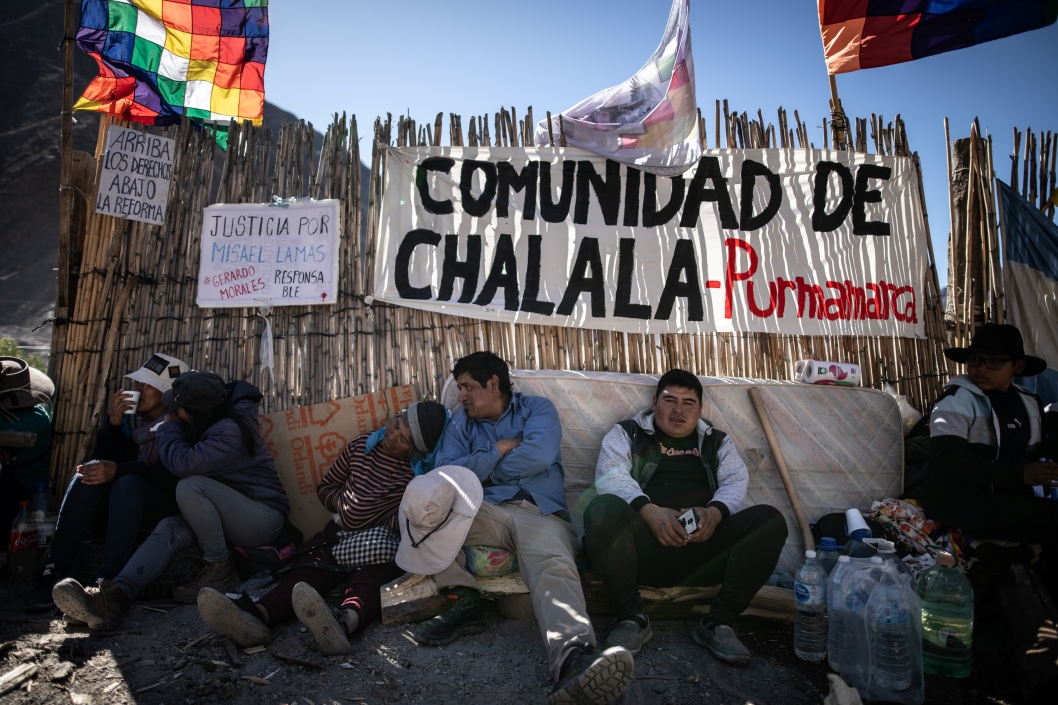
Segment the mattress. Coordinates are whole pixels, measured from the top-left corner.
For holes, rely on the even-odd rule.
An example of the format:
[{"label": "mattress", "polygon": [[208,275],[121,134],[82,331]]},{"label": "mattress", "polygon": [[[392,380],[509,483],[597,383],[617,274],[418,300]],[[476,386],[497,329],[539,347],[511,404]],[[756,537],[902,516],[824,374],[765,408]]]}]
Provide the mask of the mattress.
[{"label": "mattress", "polygon": [[[810,523],[826,514],[856,508],[866,512],[873,500],[898,496],[902,492],[903,440],[900,412],[894,398],[877,390],[732,378],[700,377],[704,388],[702,417],[731,436],[749,471],[748,503],[770,504],[785,515],[790,532],[779,565],[792,572],[801,561],[805,548],[788,498],[758,418],[748,395],[748,388],[759,387],[797,491]],[[653,375],[595,372],[513,370],[511,374],[514,390],[524,394],[544,396],[554,402],[563,426],[561,449],[567,500],[578,534],[582,534],[582,513],[595,494],[593,486],[601,439],[617,423],[650,406],[658,377]],[[442,391],[441,402],[454,411],[460,409],[454,382],[450,377]]]}]

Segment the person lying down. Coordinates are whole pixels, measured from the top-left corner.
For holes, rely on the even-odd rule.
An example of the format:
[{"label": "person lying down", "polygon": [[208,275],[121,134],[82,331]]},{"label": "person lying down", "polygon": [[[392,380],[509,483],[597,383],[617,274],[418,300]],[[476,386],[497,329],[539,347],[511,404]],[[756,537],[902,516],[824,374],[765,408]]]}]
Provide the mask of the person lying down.
[{"label": "person lying down", "polygon": [[[380,587],[404,574],[393,561],[400,538],[396,514],[406,487],[414,476],[432,470],[436,450],[447,426],[449,414],[441,403],[416,402],[375,433],[358,437],[348,444],[316,489],[321,503],[334,514],[324,529],[301,546],[274,575],[275,581],[267,593],[255,600],[245,593],[233,594],[206,587],[198,593],[197,604],[202,620],[212,629],[231,638],[241,647],[268,645],[272,639],[272,629],[295,617],[311,630],[321,653],[328,655],[351,653],[351,640],[381,614]],[[342,593],[339,605],[327,602],[323,596],[336,588]]]}]

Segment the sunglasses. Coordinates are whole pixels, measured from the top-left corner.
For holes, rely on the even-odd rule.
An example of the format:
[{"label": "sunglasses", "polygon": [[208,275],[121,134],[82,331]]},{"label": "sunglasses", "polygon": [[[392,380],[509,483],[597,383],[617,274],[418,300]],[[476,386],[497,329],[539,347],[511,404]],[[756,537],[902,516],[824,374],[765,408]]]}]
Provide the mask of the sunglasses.
[{"label": "sunglasses", "polygon": [[987,369],[995,371],[1001,370],[1009,362],[1014,361],[1014,358],[985,358],[975,355],[970,355],[966,358],[965,363],[968,367],[977,368],[984,364]]}]

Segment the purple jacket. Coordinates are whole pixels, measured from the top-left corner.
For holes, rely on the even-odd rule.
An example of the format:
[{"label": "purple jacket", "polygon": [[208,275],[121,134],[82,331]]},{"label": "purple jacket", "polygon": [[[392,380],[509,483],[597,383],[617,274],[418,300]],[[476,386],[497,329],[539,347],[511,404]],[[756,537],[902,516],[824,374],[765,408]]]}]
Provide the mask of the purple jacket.
[{"label": "purple jacket", "polygon": [[186,426],[179,422],[162,423],[156,434],[160,462],[174,475],[181,479],[198,475],[208,477],[223,483],[248,497],[274,508],[286,516],[290,514],[290,505],[276,471],[273,459],[260,435],[258,421],[258,407],[262,398],[258,389],[246,382],[239,381],[228,385],[231,389],[227,403],[232,415],[238,415],[249,421],[254,433],[257,450],[252,456],[247,454],[239,426],[230,418],[223,419],[207,429],[197,444],[192,445],[186,440]]}]

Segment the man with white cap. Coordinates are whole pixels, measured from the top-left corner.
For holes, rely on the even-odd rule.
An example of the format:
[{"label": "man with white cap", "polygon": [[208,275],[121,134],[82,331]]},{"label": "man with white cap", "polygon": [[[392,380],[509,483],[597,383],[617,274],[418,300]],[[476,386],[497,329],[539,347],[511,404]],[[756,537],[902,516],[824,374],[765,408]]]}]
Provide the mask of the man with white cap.
[{"label": "man with white cap", "polygon": [[485,628],[479,585],[465,567],[462,545],[487,545],[517,552],[521,574],[527,585],[547,651],[554,685],[546,698],[548,705],[567,703],[607,704],[619,697],[633,678],[633,656],[620,645],[596,654],[596,639],[586,608],[575,560],[576,536],[566,508],[559,448],[562,432],[554,405],[543,397],[529,397],[512,391],[506,363],[491,352],[479,352],[458,360],[453,370],[463,409],[453,417],[437,455],[437,469],[409,483],[398,514],[402,540],[395,560],[400,568],[413,573],[431,575],[450,598],[441,614],[418,625],[411,636],[422,645],[444,645],[463,635],[481,633]]},{"label": "man with white cap", "polygon": [[[189,369],[187,363],[168,355],[154,354],[138,369],[125,376],[132,381],[132,390],[117,390],[111,397],[106,421],[96,434],[92,460],[78,467],[63,499],[54,536],[44,570],[36,587],[42,602],[50,600],[52,585],[70,575],[82,540],[93,526],[104,527],[106,536],[102,559],[95,576],[96,583],[114,578],[123,568],[132,554],[141,528],[151,529],[161,519],[181,513],[174,498],[177,479],[160,463],[154,433],[166,409],[161,396],[171,389],[173,380]],[[108,511],[111,506],[121,511]]]}]

